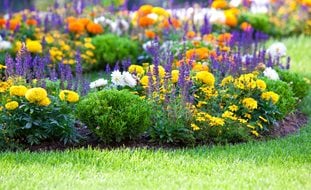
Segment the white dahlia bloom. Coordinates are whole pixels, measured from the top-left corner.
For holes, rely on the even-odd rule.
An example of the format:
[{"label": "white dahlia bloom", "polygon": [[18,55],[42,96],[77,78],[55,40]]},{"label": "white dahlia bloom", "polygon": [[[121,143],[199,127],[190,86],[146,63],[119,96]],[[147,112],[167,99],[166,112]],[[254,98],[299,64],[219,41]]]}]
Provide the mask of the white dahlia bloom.
[{"label": "white dahlia bloom", "polygon": [[273,80],[279,80],[279,76],[277,72],[272,68],[271,67],[267,67],[264,71],[263,73],[264,75],[265,76],[270,79]]},{"label": "white dahlia bloom", "polygon": [[117,71],[113,71],[111,75],[111,82],[116,86],[123,86],[121,87],[125,86],[125,83],[124,78],[122,74],[119,70],[115,70]]},{"label": "white dahlia bloom", "polygon": [[279,42],[275,42],[277,43],[273,43],[267,50],[267,54],[270,54],[272,58],[274,58],[281,57],[286,55],[287,48],[286,47],[283,43]]},{"label": "white dahlia bloom", "polygon": [[90,88],[95,88],[104,86],[108,84],[108,81],[104,79],[99,79],[90,83]]},{"label": "white dahlia bloom", "polygon": [[137,85],[137,81],[136,80],[133,76],[134,75],[132,75],[128,72],[123,72],[123,77],[125,85],[131,87],[131,88],[136,86]]}]

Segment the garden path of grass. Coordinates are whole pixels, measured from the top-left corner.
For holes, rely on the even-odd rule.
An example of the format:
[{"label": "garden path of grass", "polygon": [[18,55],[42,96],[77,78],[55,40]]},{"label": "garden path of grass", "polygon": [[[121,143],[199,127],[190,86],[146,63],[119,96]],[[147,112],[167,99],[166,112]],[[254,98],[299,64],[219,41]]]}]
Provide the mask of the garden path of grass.
[{"label": "garden path of grass", "polygon": [[[28,152],[10,153],[0,153],[0,189],[89,189],[211,189],[311,189],[311,125],[310,123],[299,132],[284,138],[262,142],[253,142],[231,146],[202,147],[185,149],[169,150],[124,149],[104,150],[93,150],[89,149],[71,150],[63,152],[50,152],[32,153]],[[283,42],[287,43],[289,55],[295,52],[293,59],[299,66],[293,65],[293,70],[298,71],[307,76],[311,76],[311,38],[304,37],[287,39]],[[311,95],[303,104],[306,112],[311,116]]]}]

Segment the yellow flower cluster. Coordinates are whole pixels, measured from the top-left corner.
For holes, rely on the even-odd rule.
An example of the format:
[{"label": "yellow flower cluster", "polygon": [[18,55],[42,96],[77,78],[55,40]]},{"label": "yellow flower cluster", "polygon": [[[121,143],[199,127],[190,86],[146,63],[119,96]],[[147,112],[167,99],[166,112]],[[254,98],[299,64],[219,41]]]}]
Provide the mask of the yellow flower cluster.
[{"label": "yellow flower cluster", "polygon": [[50,105],[51,102],[45,89],[43,88],[37,87],[39,88],[32,88],[27,90],[25,96],[26,99],[31,103],[35,103],[41,106],[46,106]]},{"label": "yellow flower cluster", "polygon": [[143,76],[145,72],[143,67],[139,65],[131,65],[128,69],[129,72],[133,74],[134,73],[138,76]]},{"label": "yellow flower cluster", "polygon": [[37,41],[30,40],[26,41],[26,47],[29,52],[36,53],[42,53],[42,46],[40,42],[41,41]]},{"label": "yellow flower cluster", "polygon": [[276,104],[277,103],[279,99],[279,95],[271,91],[267,92],[262,93],[261,98],[264,100],[268,101],[272,100],[273,104]]},{"label": "yellow flower cluster", "polygon": [[209,86],[214,86],[215,80],[215,78],[213,74],[207,71],[201,71],[197,73],[195,77],[197,80],[203,83],[208,85]]},{"label": "yellow flower cluster", "polygon": [[5,108],[8,110],[16,110],[14,109],[18,108],[19,104],[17,101],[13,101],[9,102],[5,104]]},{"label": "yellow flower cluster", "polygon": [[221,86],[225,86],[233,82],[234,82],[234,78],[230,75],[226,77],[221,81]]},{"label": "yellow flower cluster", "polygon": [[252,98],[244,98],[242,102],[243,106],[250,110],[252,110],[257,109],[258,105],[256,100]]},{"label": "yellow flower cluster", "polygon": [[0,93],[2,93],[6,92],[9,87],[10,87],[10,83],[6,82],[1,82],[0,80]]},{"label": "yellow flower cluster", "polygon": [[250,73],[248,74],[244,74],[239,77],[239,78],[234,81],[234,84],[236,88],[244,90],[248,90],[255,89],[257,85],[256,80],[256,76],[254,74]]},{"label": "yellow flower cluster", "polygon": [[22,85],[17,85],[19,86],[11,86],[9,92],[10,90],[10,95],[13,96],[18,96],[22,97],[25,96],[27,89],[28,91],[27,87],[26,87]]},{"label": "yellow flower cluster", "polygon": [[173,82],[174,84],[178,82],[179,76],[179,70],[172,70],[171,75],[172,84]]},{"label": "yellow flower cluster", "polygon": [[63,101],[68,101],[66,102],[74,103],[79,101],[79,97],[78,93],[74,92],[75,91],[66,90],[62,90],[59,94],[59,98]]}]

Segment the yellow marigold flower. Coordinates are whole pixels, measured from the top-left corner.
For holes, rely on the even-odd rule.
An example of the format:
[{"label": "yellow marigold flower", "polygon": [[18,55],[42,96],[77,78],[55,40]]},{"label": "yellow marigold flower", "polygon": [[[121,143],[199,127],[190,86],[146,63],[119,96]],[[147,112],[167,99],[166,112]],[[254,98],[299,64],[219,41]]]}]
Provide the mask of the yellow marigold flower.
[{"label": "yellow marigold flower", "polygon": [[210,86],[214,86],[215,80],[215,78],[213,74],[207,71],[201,71],[196,74],[196,79],[199,81],[203,82],[203,83],[208,85]]},{"label": "yellow marigold flower", "polygon": [[273,104],[276,104],[277,103],[279,99],[279,95],[271,91],[267,92],[262,93],[261,97],[262,99],[267,101],[272,100]]},{"label": "yellow marigold flower", "polygon": [[234,80],[234,78],[230,75],[226,77],[221,81],[221,86],[225,86],[228,85],[228,84],[233,82]]},{"label": "yellow marigold flower", "polygon": [[[158,66],[159,74],[160,78],[163,78],[165,75],[165,70],[162,66]],[[150,65],[149,68],[149,70],[152,74],[153,76],[154,72],[154,68],[155,66],[154,65]]]},{"label": "yellow marigold flower", "polygon": [[225,124],[225,120],[221,118],[216,117],[212,117],[208,120],[210,120],[209,124],[212,126],[223,126]]},{"label": "yellow marigold flower", "polygon": [[59,98],[64,101],[67,101],[71,103],[75,103],[75,102],[79,101],[79,97],[78,93],[74,92],[75,91],[66,90],[62,90],[59,94]]},{"label": "yellow marigold flower", "polygon": [[258,107],[257,102],[255,99],[251,98],[244,98],[242,102],[244,106],[245,107],[250,110],[252,110],[257,109],[257,105]]},{"label": "yellow marigold flower", "polygon": [[49,106],[51,104],[51,100],[47,97],[45,98],[39,102],[38,101],[38,105],[43,106]]},{"label": "yellow marigold flower", "polygon": [[246,114],[245,112],[244,117],[250,119],[252,118],[251,114],[247,113]]},{"label": "yellow marigold flower", "polygon": [[91,57],[95,56],[94,55],[94,53],[92,51],[88,50],[87,52],[86,50],[86,55],[90,56]]},{"label": "yellow marigold flower", "polygon": [[237,118],[234,114],[234,113],[229,111],[225,111],[222,115],[223,118],[228,118],[232,120],[237,120]]},{"label": "yellow marigold flower", "polygon": [[213,2],[211,6],[213,8],[218,9],[222,9],[226,7],[227,7],[228,4],[227,3],[225,0],[217,0],[213,1]]},{"label": "yellow marigold flower", "polygon": [[10,95],[13,96],[21,96],[21,97],[25,96],[27,90],[29,90],[24,86],[20,85],[18,86],[14,86],[10,87]]},{"label": "yellow marigold flower", "polygon": [[228,107],[230,111],[234,112],[237,111],[238,111],[239,107],[236,105],[232,105]]},{"label": "yellow marigold flower", "polygon": [[11,85],[7,82],[1,82],[0,80],[0,93],[6,92],[7,90],[10,86]]},{"label": "yellow marigold flower", "polygon": [[128,72],[133,73],[131,74],[135,73],[139,76],[140,76],[144,75],[144,71],[145,72],[143,67],[139,65],[130,65],[129,69],[128,67]]},{"label": "yellow marigold flower", "polygon": [[8,68],[4,65],[0,64],[0,71],[1,69],[5,69]]},{"label": "yellow marigold flower", "polygon": [[257,80],[256,82],[257,86],[258,89],[262,90],[262,91],[266,89],[266,85],[265,81],[261,80]]},{"label": "yellow marigold flower", "polygon": [[179,78],[179,70],[172,70],[171,75],[172,84],[173,83],[177,83]]},{"label": "yellow marigold flower", "polygon": [[3,106],[0,106],[0,113],[3,109]]},{"label": "yellow marigold flower", "polygon": [[241,75],[238,79],[236,79],[234,83],[236,87],[243,90],[246,89],[252,89],[256,88],[257,85],[255,80],[256,78],[256,76],[254,74],[250,73],[249,74],[245,74]]},{"label": "yellow marigold flower", "polygon": [[42,53],[42,46],[40,42],[38,41],[28,40],[26,43],[26,47],[29,52],[36,53]]},{"label": "yellow marigold flower", "polygon": [[153,7],[151,11],[153,12],[151,13],[154,13],[160,16],[163,16],[168,17],[170,15],[164,8],[158,7]]},{"label": "yellow marigold flower", "polygon": [[38,103],[43,100],[47,97],[47,91],[45,89],[38,87],[40,88],[34,88],[28,89],[25,95],[25,98],[31,103]]},{"label": "yellow marigold flower", "polygon": [[95,46],[93,44],[89,43],[85,43],[84,46],[85,47],[89,49],[90,49],[94,50],[95,48]]},{"label": "yellow marigold flower", "polygon": [[257,137],[259,136],[259,134],[256,130],[252,130],[251,133]]},{"label": "yellow marigold flower", "polygon": [[196,72],[203,71],[209,71],[209,69],[207,65],[199,64],[200,63],[196,64],[192,67],[192,71]]},{"label": "yellow marigold flower", "polygon": [[195,131],[200,130],[200,129],[196,124],[192,123],[191,126],[194,132]]},{"label": "yellow marigold flower", "polygon": [[140,83],[143,85],[141,86],[147,87],[149,82],[149,77],[147,76],[143,76],[140,81]]},{"label": "yellow marigold flower", "polygon": [[10,102],[9,102],[5,104],[5,108],[8,110],[15,110],[19,105],[20,104],[16,101],[12,101]]}]

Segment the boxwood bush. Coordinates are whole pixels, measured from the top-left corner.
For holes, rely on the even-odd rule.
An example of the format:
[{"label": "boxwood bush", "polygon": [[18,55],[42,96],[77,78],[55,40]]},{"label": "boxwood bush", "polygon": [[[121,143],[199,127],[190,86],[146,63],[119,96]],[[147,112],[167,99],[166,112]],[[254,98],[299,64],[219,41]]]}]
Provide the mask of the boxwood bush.
[{"label": "boxwood bush", "polygon": [[105,90],[97,92],[91,93],[87,96],[78,104],[77,109],[77,114],[80,121],[87,125],[87,127],[105,143],[120,142],[125,140],[134,139],[146,131],[150,124],[151,109],[149,104],[138,96],[133,94],[126,90],[119,91],[117,90]]},{"label": "boxwood bush", "polygon": [[141,49],[138,43],[138,42],[132,40],[126,37],[122,37],[112,34],[107,34],[103,35],[100,35],[93,38],[92,42],[96,48],[94,52],[97,60],[98,60],[98,63],[93,67],[96,68],[100,68],[105,69],[105,67],[108,63],[112,68],[116,63],[117,61],[121,61],[128,58],[132,60],[132,61],[136,61]]}]

